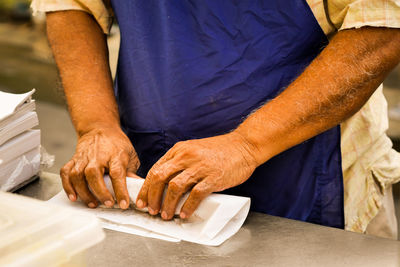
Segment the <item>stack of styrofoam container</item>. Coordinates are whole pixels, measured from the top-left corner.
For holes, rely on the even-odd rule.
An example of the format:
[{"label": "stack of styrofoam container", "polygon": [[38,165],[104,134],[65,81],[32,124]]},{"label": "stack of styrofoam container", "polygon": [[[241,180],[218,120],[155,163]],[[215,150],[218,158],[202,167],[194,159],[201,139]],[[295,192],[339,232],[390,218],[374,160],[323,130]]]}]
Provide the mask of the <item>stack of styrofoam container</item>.
[{"label": "stack of styrofoam container", "polygon": [[33,90],[24,94],[13,94],[0,91],[0,191],[12,191],[19,188],[34,178],[39,171],[40,163],[40,130],[32,128],[38,125],[38,118],[35,109],[35,102],[32,98]]},{"label": "stack of styrofoam container", "polygon": [[54,206],[49,203],[6,192],[0,192],[0,266],[17,267],[50,267],[63,265],[64,266],[86,266],[84,251],[88,248],[104,239],[105,235],[101,227],[100,221],[93,215],[76,211],[65,207]]}]

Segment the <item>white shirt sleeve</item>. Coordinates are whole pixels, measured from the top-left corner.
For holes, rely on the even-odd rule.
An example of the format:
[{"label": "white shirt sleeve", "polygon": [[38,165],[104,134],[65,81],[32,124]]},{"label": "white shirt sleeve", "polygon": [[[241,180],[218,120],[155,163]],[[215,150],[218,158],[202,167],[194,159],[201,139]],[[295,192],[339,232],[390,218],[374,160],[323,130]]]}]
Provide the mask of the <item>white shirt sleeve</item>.
[{"label": "white shirt sleeve", "polygon": [[70,10],[80,10],[92,15],[96,20],[102,29],[105,34],[109,33],[112,23],[112,13],[110,5],[106,5],[102,0],[32,0],[31,7],[33,11],[33,16],[39,12],[50,12]]}]

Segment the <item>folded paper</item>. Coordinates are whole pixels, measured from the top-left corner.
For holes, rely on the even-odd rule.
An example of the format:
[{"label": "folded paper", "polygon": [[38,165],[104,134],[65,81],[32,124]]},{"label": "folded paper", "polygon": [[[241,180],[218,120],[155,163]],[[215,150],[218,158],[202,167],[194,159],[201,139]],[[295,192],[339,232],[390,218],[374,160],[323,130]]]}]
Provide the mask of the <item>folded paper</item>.
[{"label": "folded paper", "polygon": [[[70,202],[64,192],[61,192],[51,199],[51,202],[64,206],[68,206],[94,214],[98,217],[103,219],[103,227],[118,231],[171,241],[176,241],[183,240],[196,243],[213,246],[217,246],[221,244],[236,233],[244,223],[250,208],[250,198],[220,194],[212,194],[204,199],[192,216],[186,220],[175,218],[170,221],[163,221],[160,216],[153,216],[143,211],[138,210],[133,207],[137,196],[144,181],[143,179],[127,178],[127,183],[128,191],[130,196],[131,208],[127,210],[123,210],[116,208],[109,208],[101,207],[94,209],[90,209],[80,202]],[[107,175],[104,179],[109,190],[113,193],[110,179]],[[179,211],[188,195],[187,193],[177,206],[176,215]]]}]

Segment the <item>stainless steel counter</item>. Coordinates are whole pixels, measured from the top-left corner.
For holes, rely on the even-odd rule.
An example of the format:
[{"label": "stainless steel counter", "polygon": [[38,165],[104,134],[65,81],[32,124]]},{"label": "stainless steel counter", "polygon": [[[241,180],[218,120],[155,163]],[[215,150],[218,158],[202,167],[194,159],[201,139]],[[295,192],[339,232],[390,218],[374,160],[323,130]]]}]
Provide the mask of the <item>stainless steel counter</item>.
[{"label": "stainless steel counter", "polygon": [[[400,242],[358,234],[321,226],[257,213],[251,213],[244,225],[238,233],[219,247],[210,247],[184,242],[174,243],[117,232],[106,230],[106,239],[101,243],[87,250],[86,254],[88,266],[106,267],[121,266],[229,266],[367,266],[400,266]],[[46,201],[62,189],[58,175],[43,173],[40,179],[17,192],[21,194]]]}]

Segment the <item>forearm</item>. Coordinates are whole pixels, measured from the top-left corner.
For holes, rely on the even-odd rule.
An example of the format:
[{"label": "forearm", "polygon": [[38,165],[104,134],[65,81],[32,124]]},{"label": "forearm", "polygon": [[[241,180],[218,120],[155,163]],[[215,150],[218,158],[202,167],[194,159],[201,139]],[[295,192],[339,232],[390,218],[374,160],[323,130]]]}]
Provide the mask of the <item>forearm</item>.
[{"label": "forearm", "polygon": [[352,115],[359,110],[390,71],[400,61],[400,30],[396,29],[372,28],[363,28],[355,30],[349,30],[338,33],[324,50],[290,86],[277,97],[263,106],[244,121],[234,132],[242,136],[252,151],[257,164],[261,164],[283,151],[308,139],[338,124]]},{"label": "forearm", "polygon": [[99,26],[93,18],[85,12],[79,11],[61,11],[57,12],[47,13],[47,35],[59,70],[71,117],[75,127],[79,136],[99,127],[119,127],[119,118],[117,106],[113,92],[112,81],[108,60],[108,50],[106,41],[106,37]]}]

